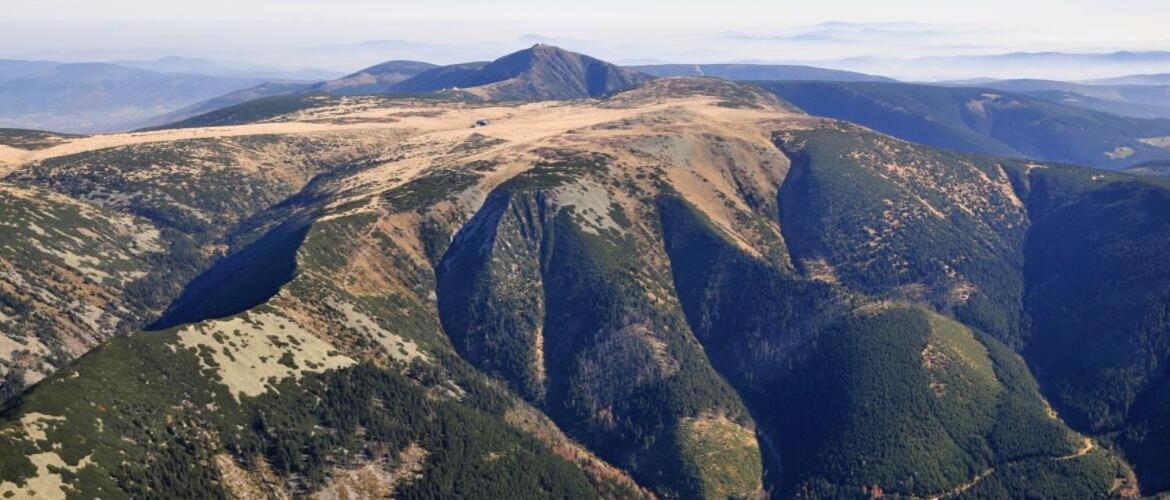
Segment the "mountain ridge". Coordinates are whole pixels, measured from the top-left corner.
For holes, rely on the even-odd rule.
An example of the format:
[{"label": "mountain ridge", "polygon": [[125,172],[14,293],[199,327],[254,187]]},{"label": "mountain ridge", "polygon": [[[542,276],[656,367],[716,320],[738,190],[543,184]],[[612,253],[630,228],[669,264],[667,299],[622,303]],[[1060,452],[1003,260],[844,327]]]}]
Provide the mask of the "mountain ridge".
[{"label": "mountain ridge", "polygon": [[[981,157],[917,145],[840,121],[809,116],[762,88],[715,79],[663,78],[595,100],[501,104],[385,97],[317,97],[316,104],[229,126],[155,131],[145,145],[135,136],[76,139],[72,158],[35,160],[4,180],[43,189],[63,190],[111,210],[131,210],[186,231],[206,227],[197,214],[225,216],[230,235],[195,241],[234,256],[206,263],[187,303],[209,304],[162,331],[118,336],[25,393],[4,410],[0,490],[26,495],[30,487],[71,488],[105,497],[186,492],[309,494],[351,487],[345,479],[357,471],[415,471],[408,482],[382,478],[371,483],[401,496],[443,496],[474,488],[495,496],[1103,496],[1134,486],[1123,452],[1151,492],[1162,491],[1158,437],[1160,407],[1139,411],[1148,400],[1114,401],[1092,379],[1067,375],[1068,352],[1043,347],[1092,333],[1091,329],[1031,328],[1024,313],[1041,323],[1083,301],[1083,295],[1106,289],[1142,292],[1134,303],[1092,302],[1155,311],[1166,295],[1160,288],[1093,279],[1092,287],[1033,263],[1038,255],[1079,262],[1078,270],[1110,274],[1142,262],[1161,248],[1169,202],[1166,186],[1134,176],[1011,159]],[[1081,243],[1091,233],[1068,224],[1128,212],[1135,229],[1150,228],[1136,255]],[[167,189],[175,174],[229,191],[228,197],[179,198]],[[357,140],[349,154],[289,170],[297,151],[328,151]],[[293,273],[248,250],[273,243],[292,252]],[[224,214],[231,189],[270,194]],[[1155,378],[1110,379],[1136,395],[1159,387]],[[1114,443],[1092,420],[1127,422],[1127,435]],[[93,155],[121,155],[168,168],[135,169]],[[1144,358],[1166,356],[1157,343],[1125,345]],[[1158,332],[1135,324],[1115,334],[1135,339]],[[146,202],[125,206],[124,191],[151,193]],[[1113,242],[1139,241],[1121,226],[1107,235]],[[1034,377],[1018,352],[1049,367]],[[155,157],[175,147],[192,148],[174,160]],[[165,437],[185,446],[166,449],[149,444]],[[260,151],[253,162],[222,157]],[[1110,368],[1139,369],[1109,357]],[[211,307],[218,299],[247,311]]]},{"label": "mountain ridge", "polygon": [[425,73],[395,85],[393,91],[426,91],[453,90],[489,100],[524,100],[577,99],[602,96],[611,92],[628,88],[648,80],[649,76],[630,71],[604,61],[549,45],[537,44],[530,48],[513,53],[486,64],[472,63],[441,68],[442,78],[436,78]]},{"label": "mountain ridge", "polygon": [[807,112],[821,116],[852,121],[885,133],[933,146],[988,155],[1009,156],[1110,169],[1119,169],[1140,161],[1170,158],[1170,149],[1163,147],[1162,137],[1170,135],[1170,120],[1131,118],[1054,103],[1044,99],[988,88],[964,88],[888,82],[757,82]]}]

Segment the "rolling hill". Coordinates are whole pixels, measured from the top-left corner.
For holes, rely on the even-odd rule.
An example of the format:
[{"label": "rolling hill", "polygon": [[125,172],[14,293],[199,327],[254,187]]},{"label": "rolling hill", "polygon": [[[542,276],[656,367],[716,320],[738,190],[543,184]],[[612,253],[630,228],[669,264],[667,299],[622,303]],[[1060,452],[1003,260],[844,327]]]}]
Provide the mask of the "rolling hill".
[{"label": "rolling hill", "polygon": [[1170,158],[1165,137],[1170,136],[1170,121],[1130,118],[1053,103],[1046,100],[992,89],[947,87],[899,83],[841,82],[763,82],[762,86],[811,114],[851,121],[908,140],[959,151],[1092,166],[1107,169],[1120,169],[1138,162]]},{"label": "rolling hill", "polygon": [[[186,246],[191,265],[158,288],[165,307],[68,364],[8,402],[0,416],[0,494],[31,496],[321,496],[634,498],[843,497],[1084,498],[1170,492],[1165,395],[1167,266],[1161,256],[1170,234],[1170,184],[1133,175],[933,149],[841,121],[810,116],[762,88],[710,78],[663,78],[598,99],[510,103],[380,96],[311,96],[311,105],[279,109],[234,124],[74,138],[15,156],[5,183],[44,200],[37,213],[77,206],[94,216],[7,243],[19,256],[40,248],[69,272],[102,271],[130,250],[77,247],[72,234],[111,232],[102,221],[116,218],[159,230],[158,247]],[[116,312],[120,288],[85,282],[116,297],[107,304],[72,286],[53,290],[62,299]],[[553,79],[539,70],[503,81],[579,82],[578,66],[555,64],[567,72]],[[143,258],[140,265],[119,264],[128,280],[159,267]],[[42,338],[32,333],[4,338],[24,346]],[[41,278],[55,275],[24,264],[20,272]],[[40,295],[17,287],[25,303]]]}]

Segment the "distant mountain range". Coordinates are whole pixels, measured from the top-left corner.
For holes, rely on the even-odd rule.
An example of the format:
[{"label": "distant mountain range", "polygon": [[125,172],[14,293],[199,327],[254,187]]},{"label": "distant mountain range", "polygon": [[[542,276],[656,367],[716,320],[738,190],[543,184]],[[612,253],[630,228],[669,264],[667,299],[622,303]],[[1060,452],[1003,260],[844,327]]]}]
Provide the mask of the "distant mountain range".
[{"label": "distant mountain range", "polygon": [[[1170,85],[1111,83],[1105,80],[1090,82],[1070,82],[1022,79],[1008,80],[978,79],[969,81],[949,82],[958,86],[989,88],[1019,93],[1061,104],[1137,118],[1170,118]],[[1125,77],[1114,80],[1125,81],[1130,77]],[[1147,81],[1154,82],[1157,78],[1151,78]],[[1143,77],[1132,77],[1137,80]]]},{"label": "distant mountain range", "polygon": [[1115,169],[1150,160],[1170,159],[1170,120],[1130,118],[1056,103],[1044,99],[987,88],[967,88],[897,83],[866,82],[763,82],[764,87],[811,114],[851,121],[897,137],[938,147],[981,154],[1018,157]]},{"label": "distant mountain range", "polygon": [[[113,63],[60,63],[49,61],[0,61],[0,127],[29,128],[81,133],[136,129],[175,123],[259,98],[314,93],[353,95],[439,92],[475,100],[530,100],[596,97],[658,77],[707,76],[739,81],[897,82],[891,78],[863,72],[798,65],[758,64],[662,64],[621,67],[546,44],[538,44],[499,59],[440,66],[420,61],[390,60],[338,78],[326,70],[285,70],[245,64],[184,57],[168,57],[152,60],[124,60]],[[1051,52],[929,58],[899,61],[858,58],[824,63],[839,66],[885,68],[895,72],[900,65],[909,65],[987,70],[983,77],[945,83],[949,86],[992,89],[1073,108],[1103,112],[1133,118],[1170,118],[1170,75],[1138,71],[1160,68],[1164,60],[1170,73],[1170,52],[1123,52],[1103,54],[1072,54]],[[1069,64],[1088,66],[1106,64],[1116,72],[1133,67],[1135,75],[1073,82],[1030,79],[996,79],[996,73],[1022,74],[1040,67]],[[1084,154],[1070,154],[1066,157],[1086,164],[1120,166],[1131,157],[1124,149],[1089,161]],[[1146,149],[1156,158],[1159,150],[1140,145],[1133,148],[1136,161]],[[384,43],[376,45],[391,51],[396,45]],[[1015,147],[999,152],[1017,155]],[[1142,130],[1133,137],[1146,137]]]},{"label": "distant mountain range", "polygon": [[1143,52],[1121,51],[1105,53],[1027,52],[995,54],[941,56],[914,58],[855,57],[836,59],[811,60],[803,64],[823,67],[886,75],[902,80],[932,81],[981,78],[1008,79],[1024,78],[1075,81],[1111,78],[1115,75],[1170,73],[1170,51],[1147,51]]},{"label": "distant mountain range", "polygon": [[[472,62],[443,66],[413,61],[391,61],[370,67],[345,77],[313,85],[309,90],[345,95],[403,92],[430,92],[456,88],[465,89],[516,79],[526,83],[508,83],[515,88],[503,94],[521,99],[597,97],[604,89],[612,90],[653,77],[707,76],[739,81],[760,80],[887,81],[895,81],[889,78],[852,72],[794,65],[720,64],[669,64],[620,67],[550,45],[538,44],[533,47],[491,62]],[[554,74],[571,74],[573,81],[538,82]],[[614,80],[601,83],[598,89],[590,91],[588,79]],[[498,89],[491,91],[500,97]]]},{"label": "distant mountain range", "polygon": [[[267,84],[217,97],[160,117],[150,125],[160,125],[181,122],[188,124],[218,123],[222,120],[240,116],[255,117],[254,112],[270,104],[299,102],[297,99],[267,101],[237,112],[231,111],[188,122],[183,120],[258,98],[318,92],[340,95],[358,95],[400,93],[425,93],[498,84],[480,97],[509,100],[522,100],[597,97],[602,90],[612,91],[655,77],[690,76],[708,76],[733,80],[894,81],[884,77],[804,66],[739,64],[665,65],[630,66],[623,68],[566,50],[546,45],[537,45],[492,62],[482,61],[440,66],[418,61],[388,61],[339,78],[310,85]],[[569,81],[558,77],[554,82],[546,75],[573,74]]]},{"label": "distant mountain range", "polygon": [[1170,159],[1170,120],[1152,119],[1161,116],[1157,103],[1163,88],[1148,86],[1098,85],[1036,80],[987,81],[980,87],[905,84],[873,75],[800,66],[760,65],[657,65],[622,68],[552,46],[538,45],[493,61],[437,66],[411,61],[390,61],[335,80],[308,86],[263,86],[210,101],[171,117],[171,127],[196,127],[244,123],[314,105],[314,100],[299,97],[319,92],[342,95],[439,93],[448,97],[478,100],[533,100],[595,97],[657,77],[700,74],[728,79],[774,78],[780,81],[755,82],[812,114],[852,121],[901,138],[958,151],[1120,169],[1144,161]]},{"label": "distant mountain range", "polygon": [[1091,80],[1083,82],[1096,85],[1155,85],[1159,86],[1166,85],[1170,85],[1170,73],[1165,73],[1161,74],[1143,74]]},{"label": "distant mountain range", "polygon": [[788,65],[745,64],[665,64],[661,65],[630,66],[629,69],[660,77],[689,76],[707,76],[721,78],[735,81],[780,80],[852,81],[896,81],[889,78],[848,71],[836,70],[808,66]]},{"label": "distant mountain range", "polygon": [[175,73],[165,73],[104,63],[76,63],[68,64],[37,62],[6,61],[0,64],[0,121],[0,127],[45,129],[63,132],[85,133],[135,128],[151,118],[197,102],[265,82],[257,78],[241,78]]},{"label": "distant mountain range", "polygon": [[356,95],[386,93],[394,91],[394,86],[399,83],[426,71],[440,67],[430,63],[415,61],[388,61],[340,78],[318,83],[307,89],[311,91],[320,91],[338,95]]},{"label": "distant mountain range", "polygon": [[181,73],[238,78],[251,78],[275,81],[295,80],[300,81],[316,81],[336,78],[340,72],[314,68],[286,69],[261,66],[245,63],[221,62],[207,59],[172,56],[151,60],[120,60],[111,62],[117,65],[167,73]]}]

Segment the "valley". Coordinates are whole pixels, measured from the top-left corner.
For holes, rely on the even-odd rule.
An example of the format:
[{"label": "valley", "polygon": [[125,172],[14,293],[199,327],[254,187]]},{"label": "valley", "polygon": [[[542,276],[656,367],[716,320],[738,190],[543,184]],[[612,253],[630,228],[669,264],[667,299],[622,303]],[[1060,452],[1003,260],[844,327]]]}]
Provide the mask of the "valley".
[{"label": "valley", "polygon": [[[1170,491],[1166,361],[1170,266],[1160,255],[1170,237],[1170,185],[1159,178],[922,145],[853,123],[809,115],[776,89],[706,77],[651,78],[545,44],[488,63],[428,68],[399,82],[461,82],[424,94],[266,96],[146,131],[80,136],[11,131],[0,134],[0,355],[0,496],[23,498],[336,498],[390,496],[401,498],[1084,498],[1154,496]],[[355,83],[384,84],[358,72]]]}]

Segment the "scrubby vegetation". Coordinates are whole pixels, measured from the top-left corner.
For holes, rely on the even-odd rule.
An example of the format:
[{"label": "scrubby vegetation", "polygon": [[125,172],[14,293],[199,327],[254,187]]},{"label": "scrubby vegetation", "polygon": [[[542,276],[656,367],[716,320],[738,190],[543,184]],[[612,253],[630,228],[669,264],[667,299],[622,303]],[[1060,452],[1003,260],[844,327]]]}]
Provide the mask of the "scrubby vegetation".
[{"label": "scrubby vegetation", "polygon": [[37,150],[50,147],[80,136],[35,130],[15,129],[0,128],[0,145],[8,146],[20,149],[31,150]]},{"label": "scrubby vegetation", "polygon": [[831,278],[867,294],[928,303],[1015,346],[1020,342],[1020,304],[1023,291],[1021,250],[1027,215],[1017,201],[1001,164],[993,160],[915,147],[886,137],[849,126],[781,136],[778,144],[793,158],[792,170],[780,193],[782,228],[795,259],[807,268],[823,258],[832,272]]},{"label": "scrubby vegetation", "polygon": [[[77,472],[61,471],[63,481],[74,486],[78,495],[111,498],[145,497],[228,498],[215,456],[226,452],[238,466],[254,472],[267,470],[298,479],[289,486],[305,494],[320,489],[336,469],[382,459],[392,464],[401,450],[414,445],[428,452],[419,476],[405,482],[396,490],[396,497],[429,498],[457,496],[585,498],[591,496],[589,483],[572,464],[552,455],[542,444],[501,422],[502,415],[511,406],[508,397],[474,379],[457,379],[463,394],[459,402],[434,392],[447,390],[429,385],[449,377],[434,372],[435,368],[418,366],[401,373],[365,365],[282,383],[278,391],[236,402],[197,361],[194,351],[170,349],[176,334],[169,332],[116,339],[86,357],[86,363],[59,375],[17,402],[22,411],[54,415],[45,436],[52,442],[64,445],[60,457]],[[43,446],[12,432],[1,435],[0,466],[6,481],[18,482],[33,475],[28,456]]]}]

